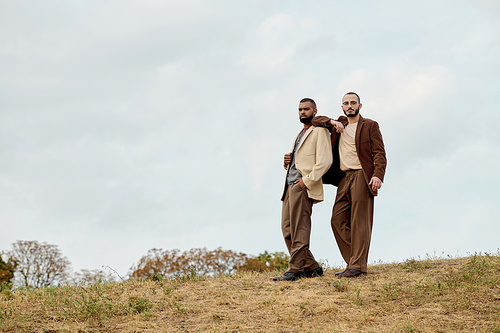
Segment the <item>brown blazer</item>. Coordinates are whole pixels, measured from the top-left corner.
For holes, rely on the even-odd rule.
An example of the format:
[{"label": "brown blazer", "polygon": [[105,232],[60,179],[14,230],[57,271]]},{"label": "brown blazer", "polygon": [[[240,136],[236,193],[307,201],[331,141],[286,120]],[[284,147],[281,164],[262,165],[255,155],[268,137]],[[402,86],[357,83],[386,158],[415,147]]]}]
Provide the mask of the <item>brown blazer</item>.
[{"label": "brown blazer", "polygon": [[[374,175],[383,181],[387,162],[385,149],[381,133],[377,122],[368,118],[364,118],[360,115],[355,136],[355,140],[357,153],[364,175],[367,185]],[[323,183],[332,184],[337,187],[345,173],[340,170],[340,160],[338,148],[338,141],[339,135],[329,122],[331,118],[324,116],[318,116],[313,118],[312,123],[314,126],[325,127],[329,129],[331,133],[331,137],[333,153],[333,162],[331,168],[323,177]],[[341,122],[345,127],[348,123],[347,117],[340,116],[337,121]],[[376,196],[378,191],[372,191],[371,187],[369,187],[372,194]]]}]

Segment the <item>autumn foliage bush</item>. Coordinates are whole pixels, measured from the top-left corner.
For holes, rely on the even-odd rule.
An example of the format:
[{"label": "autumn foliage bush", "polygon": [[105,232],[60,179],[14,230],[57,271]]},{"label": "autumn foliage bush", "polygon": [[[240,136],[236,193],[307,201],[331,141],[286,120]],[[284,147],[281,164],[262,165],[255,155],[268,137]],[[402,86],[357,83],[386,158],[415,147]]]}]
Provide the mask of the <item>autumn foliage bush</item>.
[{"label": "autumn foliage bush", "polygon": [[8,284],[12,282],[10,281],[14,278],[14,274],[16,266],[14,262],[9,261],[5,262],[0,254],[0,289],[1,289]]},{"label": "autumn foliage bush", "polygon": [[255,271],[282,270],[288,268],[289,256],[282,252],[268,253],[267,251],[255,257],[229,250],[224,250],[220,248],[210,251],[205,248],[197,248],[182,252],[176,249],[172,250],[153,249],[149,250],[147,255],[142,257],[137,265],[131,267],[130,277],[135,279],[156,276],[164,278],[181,276],[189,274],[195,274],[209,276],[214,276],[226,274],[233,274],[239,271]]},{"label": "autumn foliage bush", "polygon": [[[133,279],[155,278],[174,278],[187,275],[208,276],[218,276],[226,274],[234,274],[239,271],[258,271],[283,270],[287,268],[289,260],[289,256],[283,252],[270,253],[266,251],[256,256],[248,255],[244,253],[224,250],[220,247],[210,251],[205,248],[196,248],[182,252],[178,249],[168,250],[153,248],[134,265],[130,268],[129,277]],[[56,245],[31,241],[17,241],[12,244],[12,250],[7,252],[8,261],[6,263],[0,256],[0,284],[18,287],[37,288],[63,284],[78,285],[91,285],[95,283],[116,281],[116,276],[123,280],[118,273],[108,266],[102,266],[109,268],[109,272],[97,269],[92,270],[84,269],[80,272],[70,273],[71,262],[64,256]]]},{"label": "autumn foliage bush", "polygon": [[287,269],[290,259],[289,255],[283,252],[268,253],[268,251],[263,252],[265,253],[260,254],[254,258],[248,258],[246,262],[238,269],[241,271],[257,271],[259,272],[277,270],[283,270]]},{"label": "autumn foliage bush", "polygon": [[163,250],[154,248],[148,251],[147,255],[142,257],[137,265],[131,266],[130,278],[147,278],[156,275],[164,278],[171,277],[176,277],[189,274],[196,274],[210,276],[228,274],[232,274],[236,272],[238,268],[244,265],[248,259],[247,255],[243,253],[239,253],[229,250],[224,250],[220,247],[210,251],[205,248],[197,248],[182,252],[178,249],[170,250]]}]

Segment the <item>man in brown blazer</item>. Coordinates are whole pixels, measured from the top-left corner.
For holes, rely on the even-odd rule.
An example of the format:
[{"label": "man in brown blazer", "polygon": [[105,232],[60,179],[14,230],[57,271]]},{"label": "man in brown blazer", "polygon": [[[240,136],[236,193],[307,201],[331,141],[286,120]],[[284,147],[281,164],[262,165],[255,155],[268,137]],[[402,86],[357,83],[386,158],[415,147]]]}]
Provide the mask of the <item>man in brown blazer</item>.
[{"label": "man in brown blazer", "polygon": [[383,182],[387,162],[383,139],[377,122],[363,117],[359,113],[362,107],[359,96],[353,92],[349,92],[343,96],[342,107],[345,116],[339,117],[337,121],[323,116],[315,117],[312,121],[313,126],[320,126],[329,128],[331,132],[331,139],[333,150],[333,165],[323,178],[323,182],[332,184],[338,187],[331,220],[332,229],[341,253],[348,266],[344,271],[336,273],[337,276],[346,277],[355,277],[367,274],[367,263],[373,223],[374,199]]},{"label": "man in brown blazer", "polygon": [[322,177],[328,170],[332,162],[332,152],[329,134],[326,128],[312,126],[311,121],[317,112],[315,101],[309,98],[305,98],[300,101],[299,108],[299,118],[303,125],[303,129],[295,138],[291,153],[284,154],[284,166],[287,171],[284,189],[281,200],[283,201],[281,226],[283,235],[290,257],[288,270],[282,276],[274,277],[273,281],[292,281],[301,277],[311,277],[323,275],[323,271],[309,249],[311,225],[312,204],[323,201],[323,192]]}]

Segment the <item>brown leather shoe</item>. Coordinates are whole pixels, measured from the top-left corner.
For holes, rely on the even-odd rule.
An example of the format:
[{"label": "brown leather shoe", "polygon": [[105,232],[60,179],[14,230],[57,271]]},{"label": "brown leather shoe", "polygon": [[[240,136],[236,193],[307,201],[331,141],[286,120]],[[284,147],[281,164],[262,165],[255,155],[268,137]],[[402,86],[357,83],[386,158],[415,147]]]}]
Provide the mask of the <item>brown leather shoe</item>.
[{"label": "brown leather shoe", "polygon": [[345,270],[338,272],[335,273],[335,276],[339,276],[344,273],[349,269],[347,267]]},{"label": "brown leather shoe", "polygon": [[368,273],[353,269],[347,269],[347,270],[342,273],[343,274],[337,275],[340,277],[344,277],[349,278],[358,277],[362,275],[368,275],[366,274]]}]

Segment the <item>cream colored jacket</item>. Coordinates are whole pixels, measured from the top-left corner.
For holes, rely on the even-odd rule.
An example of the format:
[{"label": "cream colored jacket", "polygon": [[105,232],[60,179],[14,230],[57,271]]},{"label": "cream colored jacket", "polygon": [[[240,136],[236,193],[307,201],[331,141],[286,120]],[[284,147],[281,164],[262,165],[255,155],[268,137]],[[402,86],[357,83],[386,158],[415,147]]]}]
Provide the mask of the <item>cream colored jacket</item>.
[{"label": "cream colored jacket", "polygon": [[[311,126],[304,135],[297,149],[295,157],[295,166],[298,171],[302,175],[302,179],[307,188],[308,197],[312,199],[314,203],[323,201],[323,190],[322,177],[329,169],[332,162],[332,152],[330,134],[327,128]],[[284,200],[286,188],[286,176],[285,179],[285,188],[281,199]],[[292,151],[293,151],[298,134],[292,144]],[[284,165],[288,175],[288,169],[289,165]]]}]

